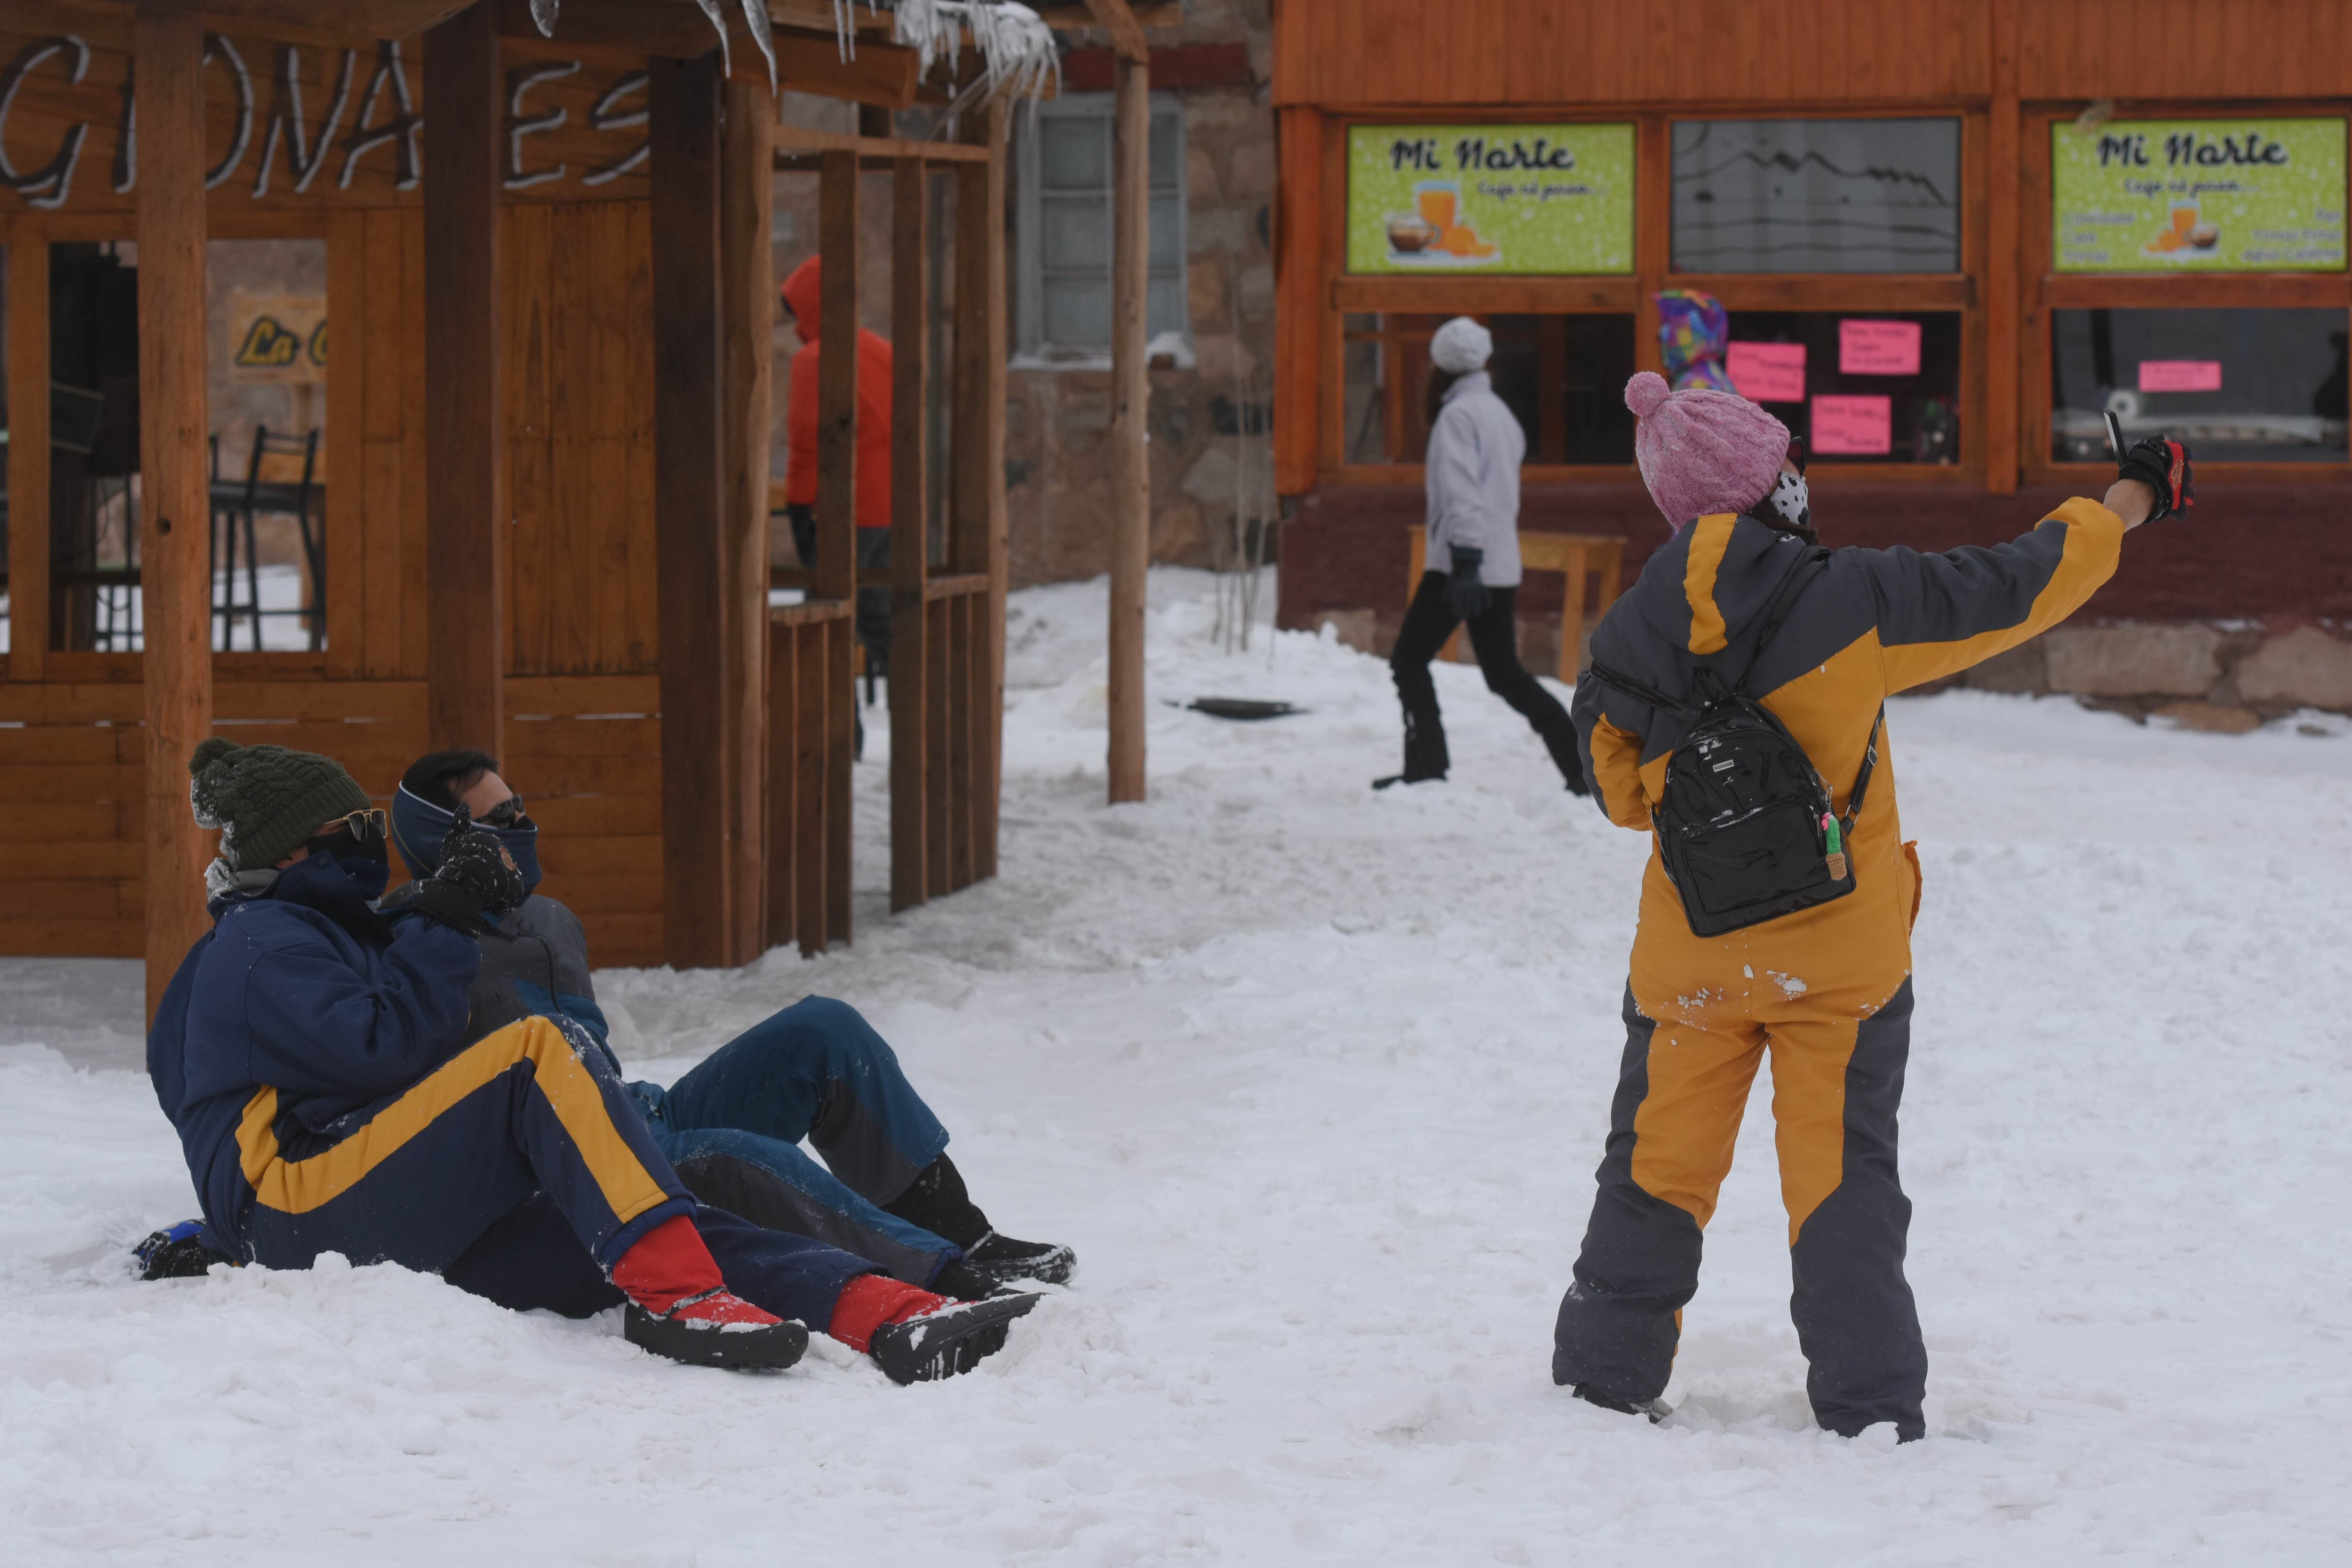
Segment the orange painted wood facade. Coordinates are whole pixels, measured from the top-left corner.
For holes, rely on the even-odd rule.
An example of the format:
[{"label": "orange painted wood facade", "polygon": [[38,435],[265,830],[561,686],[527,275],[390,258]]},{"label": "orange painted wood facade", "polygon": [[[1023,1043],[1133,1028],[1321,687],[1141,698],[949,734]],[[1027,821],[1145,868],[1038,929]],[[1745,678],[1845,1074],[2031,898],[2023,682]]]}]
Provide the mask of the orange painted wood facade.
[{"label": "orange painted wood facade", "polygon": [[[1955,310],[1961,316],[1958,463],[1841,465],[1832,484],[1955,484],[2001,496],[2023,485],[2083,483],[2095,466],[2050,461],[2050,309],[2091,306],[2298,305],[2352,310],[2352,273],[2057,276],[2050,262],[2050,129],[2089,110],[2118,117],[2343,115],[2352,109],[2352,11],[2332,0],[1660,0],[1635,5],[1570,0],[1275,0],[1273,62],[1279,146],[1276,444],[1278,489],[1293,496],[1336,486],[1418,483],[1416,466],[1344,463],[1345,317],[1350,313],[1633,312],[1636,363],[1658,365],[1654,292],[1673,287],[1707,289],[1733,310]],[[1961,269],[1943,274],[1686,275],[1669,268],[1670,128],[1692,119],[1948,115],[1961,126]],[[1632,274],[1608,277],[1349,276],[1345,269],[1346,136],[1350,123],[1531,118],[1633,123],[1636,135],[1635,257]],[[2200,480],[2352,483],[2343,463],[2200,464]],[[1632,484],[1632,468],[1534,466],[1532,480]]]}]

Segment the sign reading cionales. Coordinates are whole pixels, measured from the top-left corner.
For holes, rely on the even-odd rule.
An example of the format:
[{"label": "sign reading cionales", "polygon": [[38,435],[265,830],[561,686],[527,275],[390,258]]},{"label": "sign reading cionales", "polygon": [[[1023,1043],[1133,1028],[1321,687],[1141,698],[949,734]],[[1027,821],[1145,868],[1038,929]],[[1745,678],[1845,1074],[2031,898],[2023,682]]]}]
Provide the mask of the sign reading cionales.
[{"label": "sign reading cionales", "polygon": [[1634,137],[1630,123],[1582,124],[1356,125],[1349,132],[1348,269],[1356,273],[1624,274],[1633,270]]},{"label": "sign reading cionales", "polygon": [[[203,63],[206,113],[205,184],[216,210],[227,200],[266,210],[327,205],[378,206],[421,199],[422,129],[428,103],[415,41],[359,39],[332,47],[208,32]],[[69,26],[47,34],[14,30],[0,6],[0,211],[129,212],[135,203],[139,148],[127,18],[42,6]],[[511,195],[567,200],[644,196],[648,150],[646,72],[560,58],[514,57],[507,62],[502,183]]]},{"label": "sign reading cionales", "polygon": [[2344,270],[2346,264],[2347,132],[2343,118],[2113,121],[2089,132],[2064,122],[2052,126],[2053,267],[2060,272],[2158,272],[2177,270],[2296,271]]}]

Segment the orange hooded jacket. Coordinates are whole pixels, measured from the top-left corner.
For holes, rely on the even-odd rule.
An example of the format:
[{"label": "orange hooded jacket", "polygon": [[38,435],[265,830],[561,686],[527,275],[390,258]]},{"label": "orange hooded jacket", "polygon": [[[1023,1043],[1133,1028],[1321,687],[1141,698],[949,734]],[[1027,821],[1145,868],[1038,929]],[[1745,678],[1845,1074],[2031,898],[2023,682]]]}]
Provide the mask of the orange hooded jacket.
[{"label": "orange hooded jacket", "polygon": [[[818,494],[817,438],[820,372],[821,258],[811,257],[781,284],[781,297],[795,316],[803,345],[793,357],[788,385],[786,500],[795,505],[814,505]],[[890,342],[869,330],[860,329],[857,339],[856,520],[860,528],[888,528],[891,521],[891,430],[893,358]]]}]

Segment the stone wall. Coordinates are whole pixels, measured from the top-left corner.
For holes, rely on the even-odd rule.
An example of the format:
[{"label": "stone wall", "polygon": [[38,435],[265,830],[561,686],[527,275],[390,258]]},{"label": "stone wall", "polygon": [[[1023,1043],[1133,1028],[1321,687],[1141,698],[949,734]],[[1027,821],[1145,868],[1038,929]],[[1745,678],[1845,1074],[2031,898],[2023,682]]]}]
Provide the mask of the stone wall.
[{"label": "stone wall", "polygon": [[2195,728],[2242,733],[2305,708],[2352,713],[2352,626],[2302,623],[2124,622],[2057,626],[2030,643],[1985,662],[1949,684],[2008,692],[2074,695],[2088,705],[2125,711],[2137,718],[2161,717]]}]

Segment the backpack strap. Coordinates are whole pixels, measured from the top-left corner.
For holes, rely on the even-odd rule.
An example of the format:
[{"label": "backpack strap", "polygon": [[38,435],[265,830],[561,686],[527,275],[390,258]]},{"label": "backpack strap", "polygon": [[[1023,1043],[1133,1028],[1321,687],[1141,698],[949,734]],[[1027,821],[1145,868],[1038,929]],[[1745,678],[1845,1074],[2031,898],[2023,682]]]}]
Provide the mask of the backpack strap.
[{"label": "backpack strap", "polygon": [[1747,665],[1734,689],[1737,694],[1745,696],[1748,679],[1766,647],[1770,644],[1804,591],[1828,568],[1832,552],[1817,546],[1807,551],[1807,559],[1790,573],[1767,611]]},{"label": "backpack strap", "polygon": [[1601,683],[1662,711],[1685,717],[1693,716],[1700,710],[1684,700],[1670,697],[1658,689],[1615,671],[1596,659],[1588,664],[1589,673]]},{"label": "backpack strap", "polygon": [[1865,755],[1858,770],[1855,781],[1850,793],[1848,807],[1843,817],[1842,830],[1849,836],[1860,814],[1869,784],[1877,763],[1877,742],[1884,724],[1885,709],[1883,703],[1875,719],[1866,745]]}]

